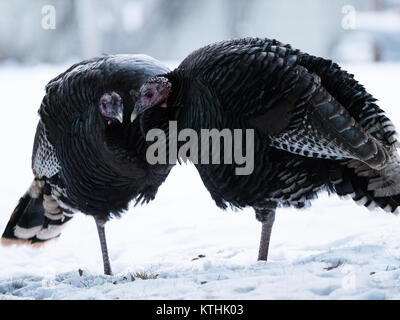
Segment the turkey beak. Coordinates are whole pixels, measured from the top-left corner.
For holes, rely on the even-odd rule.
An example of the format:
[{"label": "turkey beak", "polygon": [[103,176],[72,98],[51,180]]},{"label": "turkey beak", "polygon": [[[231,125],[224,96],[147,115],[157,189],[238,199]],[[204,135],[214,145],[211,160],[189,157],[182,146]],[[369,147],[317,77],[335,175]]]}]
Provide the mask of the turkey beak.
[{"label": "turkey beak", "polygon": [[146,110],[146,108],[142,106],[143,105],[139,102],[137,102],[134,107],[133,111],[131,115],[131,122],[132,122],[142,113]]},{"label": "turkey beak", "polygon": [[137,114],[134,112],[132,112],[131,117],[131,122],[135,122],[133,121],[137,118]]},{"label": "turkey beak", "polygon": [[123,121],[123,108],[118,108],[118,109],[113,111],[112,114],[111,118],[114,120],[119,121],[122,125]]},{"label": "turkey beak", "polygon": [[115,115],[115,119],[119,121],[122,125],[123,121],[123,110],[124,109],[120,108],[119,109]]},{"label": "turkey beak", "polygon": [[116,118],[117,118],[117,119],[122,125],[123,121],[123,114],[121,113],[119,113]]}]

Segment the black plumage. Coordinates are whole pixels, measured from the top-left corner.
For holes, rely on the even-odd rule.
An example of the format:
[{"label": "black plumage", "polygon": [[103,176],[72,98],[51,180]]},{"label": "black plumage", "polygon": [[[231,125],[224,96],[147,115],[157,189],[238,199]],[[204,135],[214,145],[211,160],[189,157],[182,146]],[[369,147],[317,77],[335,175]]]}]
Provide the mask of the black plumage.
[{"label": "black plumage", "polygon": [[[283,206],[306,207],[321,189],[343,196],[349,195],[357,202],[370,208],[374,205],[394,213],[400,204],[400,163],[396,148],[397,144],[394,126],[377,105],[375,100],[353,77],[331,61],[304,53],[276,40],[253,38],[217,42],[191,53],[174,71],[149,80],[141,89],[141,96],[135,106],[134,114],[142,116],[142,124],[151,118],[153,128],[157,118],[159,126],[165,126],[164,121],[177,120],[178,129],[191,128],[200,134],[201,129],[254,129],[254,171],[249,175],[235,175],[237,164],[210,164],[195,164],[206,187],[219,207],[225,208],[229,205],[240,208],[250,206],[255,209],[257,219],[263,223],[263,228],[259,259],[266,261],[270,236],[276,207]],[[155,114],[161,106],[169,110],[168,117]]]},{"label": "black plumage", "polygon": [[98,226],[104,257],[106,273],[111,273],[106,250],[104,231],[104,224],[112,216],[118,216],[126,209],[130,201],[147,202],[154,198],[160,185],[163,183],[171,169],[171,165],[149,165],[145,160],[146,143],[142,136],[138,122],[129,122],[129,116],[133,109],[141,85],[149,78],[169,70],[151,57],[140,55],[106,55],[77,63],[49,82],[39,111],[40,119],[35,137],[32,158],[32,166],[35,179],[27,193],[22,197],[7,226],[2,238],[3,244],[15,243],[22,239],[25,243],[36,244],[59,236],[62,228],[73,216],[74,211],[78,210],[95,218]]}]

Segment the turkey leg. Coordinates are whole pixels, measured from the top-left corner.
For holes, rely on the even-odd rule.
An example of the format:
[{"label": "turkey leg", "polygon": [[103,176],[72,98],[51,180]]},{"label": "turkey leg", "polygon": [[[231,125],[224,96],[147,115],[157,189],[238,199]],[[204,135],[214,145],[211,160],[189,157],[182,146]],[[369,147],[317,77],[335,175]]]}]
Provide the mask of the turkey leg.
[{"label": "turkey leg", "polygon": [[259,208],[255,209],[256,213],[256,219],[262,223],[262,229],[260,242],[258,260],[267,261],[270,241],[270,239],[275,218],[276,205],[271,205],[271,207],[265,208]]},{"label": "turkey leg", "polygon": [[109,259],[107,246],[105,234],[105,230],[104,225],[105,227],[105,222],[97,218],[95,218],[97,228],[100,241],[101,248],[103,260],[104,270],[104,274],[108,275],[112,275],[110,260]]}]

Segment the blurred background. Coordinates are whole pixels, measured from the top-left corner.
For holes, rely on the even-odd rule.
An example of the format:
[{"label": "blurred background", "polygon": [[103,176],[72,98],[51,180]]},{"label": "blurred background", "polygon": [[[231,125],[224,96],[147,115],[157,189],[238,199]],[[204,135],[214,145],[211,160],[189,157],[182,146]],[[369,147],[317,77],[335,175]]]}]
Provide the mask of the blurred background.
[{"label": "blurred background", "polygon": [[391,61],[400,60],[400,0],[336,0],[330,1],[316,0],[117,0],[1,0],[0,5],[0,61],[14,61],[32,64],[43,62],[48,63],[65,63],[105,53],[146,53],[164,61],[180,61],[193,50],[211,42],[236,37],[254,36],[274,38],[313,54],[335,59],[340,62]]}]

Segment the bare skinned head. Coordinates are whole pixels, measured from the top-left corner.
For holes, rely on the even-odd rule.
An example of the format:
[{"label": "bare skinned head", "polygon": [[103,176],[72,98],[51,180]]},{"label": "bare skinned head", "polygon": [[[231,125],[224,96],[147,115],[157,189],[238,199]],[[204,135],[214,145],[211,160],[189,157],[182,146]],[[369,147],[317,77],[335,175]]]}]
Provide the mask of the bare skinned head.
[{"label": "bare skinned head", "polygon": [[171,84],[167,78],[163,77],[154,77],[144,83],[140,89],[139,96],[134,108],[131,118],[132,123],[138,115],[144,112],[148,109],[154,107],[167,108],[167,102],[169,95],[171,91]]},{"label": "bare skinned head", "polygon": [[99,109],[102,116],[104,117],[108,124],[118,121],[121,123],[123,122],[123,106],[122,99],[118,93],[111,91],[113,92],[108,92],[103,94],[100,99],[99,104]]}]

